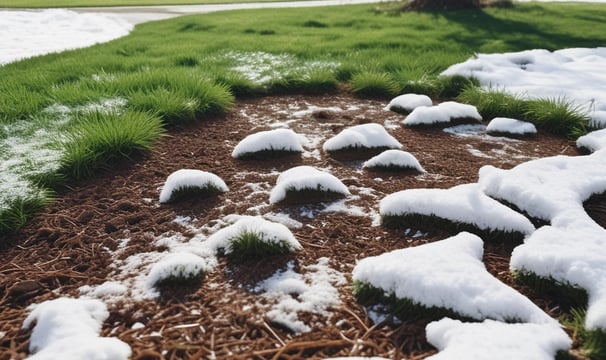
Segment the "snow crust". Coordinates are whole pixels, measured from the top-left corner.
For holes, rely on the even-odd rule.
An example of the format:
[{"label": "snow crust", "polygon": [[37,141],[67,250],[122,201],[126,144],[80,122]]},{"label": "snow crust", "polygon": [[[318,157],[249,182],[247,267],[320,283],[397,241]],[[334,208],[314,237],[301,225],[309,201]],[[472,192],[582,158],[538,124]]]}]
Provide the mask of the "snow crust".
[{"label": "snow crust", "polygon": [[96,14],[81,14],[63,9],[50,9],[37,11],[0,11],[0,32],[2,36],[2,50],[0,54],[0,66],[14,61],[44,54],[85,47],[98,43],[105,42],[127,35],[133,29],[133,25],[115,16]]},{"label": "snow crust", "polygon": [[232,157],[237,158],[247,154],[253,153],[265,150],[280,150],[296,152],[303,152],[304,150],[302,144],[305,143],[305,136],[296,134],[292,129],[276,129],[274,130],[262,131],[247,136],[235,147],[232,153]]},{"label": "snow crust", "polygon": [[345,129],[335,136],[327,140],[323,145],[323,150],[328,152],[332,151],[336,151],[348,148],[370,148],[385,147],[395,149],[401,148],[402,146],[396,139],[387,132],[383,126],[375,123],[367,123],[350,127]]},{"label": "snow crust", "polygon": [[310,166],[298,166],[285,171],[279,175],[276,181],[276,185],[272,190],[270,194],[270,203],[275,204],[285,199],[287,190],[293,190],[316,189],[322,191],[329,191],[339,193],[345,195],[349,195],[350,193],[346,186],[338,179],[333,175]]},{"label": "snow crust", "polygon": [[527,298],[494,277],[487,271],[482,261],[483,251],[483,243],[480,238],[470,233],[463,232],[455,236],[443,240],[414,247],[397,250],[361,260],[354,269],[352,274],[353,280],[369,284],[384,291],[386,295],[392,294],[401,299],[407,299],[427,307],[437,307],[449,309],[461,315],[480,320],[489,319],[504,321],[530,322],[540,324],[552,324],[556,322]]},{"label": "snow crust", "polygon": [[296,251],[303,248],[289,229],[285,225],[268,221],[260,217],[244,216],[233,224],[214,233],[205,241],[204,246],[216,253],[219,249],[223,249],[225,254],[230,254],[232,250],[231,244],[233,240],[245,232],[256,233],[260,240],[269,244],[278,244],[282,243],[288,246],[291,251]]},{"label": "snow crust", "polygon": [[442,75],[457,75],[472,76],[478,79],[483,87],[494,88],[527,98],[540,98],[565,99],[581,107],[589,113],[606,110],[606,75],[603,70],[606,65],[606,46],[596,48],[575,48],[559,50],[552,52],[542,49],[538,49],[499,54],[479,54],[462,63],[453,65],[443,72]]},{"label": "snow crust", "polygon": [[384,110],[397,111],[401,109],[407,112],[411,112],[416,108],[422,106],[430,107],[434,104],[431,99],[426,95],[411,93],[400,95],[392,99],[389,103]]},{"label": "snow crust", "polygon": [[28,329],[35,323],[30,340],[30,353],[34,354],[29,359],[68,359],[72,360],[85,359],[96,359],[100,360],[109,359],[128,359],[131,354],[131,349],[127,344],[116,338],[104,338],[99,336],[103,322],[108,318],[109,313],[105,304],[98,300],[86,299],[59,298],[30,306],[32,310],[23,323],[23,328]]},{"label": "snow crust", "polygon": [[362,168],[385,167],[389,167],[391,166],[405,168],[409,168],[417,170],[420,172],[425,172],[425,171],[417,159],[411,153],[400,150],[391,149],[393,150],[387,150],[376,156],[364,162]]},{"label": "snow crust", "polygon": [[346,284],[346,279],[342,273],[329,267],[329,258],[319,258],[317,263],[303,267],[304,274],[300,274],[294,271],[294,262],[289,262],[287,270],[277,272],[271,277],[259,283],[255,290],[264,292],[263,296],[274,303],[271,310],[267,313],[267,317],[272,321],[287,327],[296,333],[309,332],[312,328],[297,317],[303,312],[325,316],[330,316],[328,309],[341,303],[338,290],[335,286]]},{"label": "snow crust", "polygon": [[589,329],[600,328],[606,330],[606,243],[606,230],[596,223],[584,210],[582,202],[593,194],[606,192],[606,150],[600,150],[588,156],[558,156],[536,160],[521,164],[509,170],[502,170],[489,166],[480,169],[480,184],[486,193],[494,197],[504,199],[533,216],[549,221],[551,225],[540,228],[525,240],[524,244],[514,249],[510,263],[512,271],[530,272],[545,278],[550,278],[558,282],[583,288],[588,291],[589,301],[585,325]]},{"label": "snow crust", "polygon": [[213,173],[192,169],[180,169],[169,175],[161,191],[159,199],[160,203],[165,203],[170,202],[173,192],[181,189],[194,187],[203,188],[208,186],[212,186],[218,189],[222,192],[226,192],[230,190],[222,179]]},{"label": "snow crust", "polygon": [[510,118],[498,117],[491,120],[489,124],[487,125],[486,130],[489,133],[506,133],[510,134],[521,135],[536,134],[537,132],[535,125],[531,123]]},{"label": "snow crust", "polygon": [[428,342],[437,348],[441,352],[426,359],[435,360],[461,359],[476,360],[509,360],[513,359],[526,360],[553,360],[559,350],[566,351],[570,349],[572,342],[568,336],[559,326],[550,324],[509,324],[487,319],[481,323],[467,323],[447,318],[429,323],[426,327],[426,334]]},{"label": "snow crust", "polygon": [[485,195],[477,184],[464,184],[448,189],[410,189],[391,194],[382,199],[380,203],[380,216],[415,214],[431,216],[431,215],[457,222],[471,224],[483,230],[496,230],[510,232],[519,232],[523,234],[530,234],[536,229],[526,217],[491,198]]},{"label": "snow crust", "polygon": [[483,120],[475,106],[451,101],[447,101],[434,106],[421,106],[416,108],[407,116],[403,122],[404,125],[412,126],[417,125],[429,125],[441,123],[448,123],[456,119],[473,119],[479,121]]},{"label": "snow crust", "polygon": [[577,148],[583,148],[593,152],[597,151],[606,147],[606,129],[603,129],[594,131],[582,136],[577,139],[576,144]]}]

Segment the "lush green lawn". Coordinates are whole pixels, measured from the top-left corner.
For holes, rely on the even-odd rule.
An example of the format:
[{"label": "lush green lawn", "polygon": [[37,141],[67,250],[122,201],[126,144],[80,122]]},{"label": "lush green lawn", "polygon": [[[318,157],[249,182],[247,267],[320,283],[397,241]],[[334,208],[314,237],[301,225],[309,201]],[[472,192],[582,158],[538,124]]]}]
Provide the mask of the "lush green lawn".
[{"label": "lush green lawn", "polygon": [[[298,93],[323,93],[344,87],[363,95],[372,94],[388,97],[407,91],[427,93],[435,97],[454,97],[468,81],[437,78],[437,74],[453,63],[460,62],[479,52],[500,52],[539,48],[595,47],[606,45],[603,21],[606,16],[606,6],[597,4],[563,3],[539,4],[526,3],[507,9],[471,10],[443,13],[399,13],[377,10],[375,5],[295,9],[236,11],[191,16],[140,25],[127,37],[89,48],[44,56],[0,67],[0,148],[0,187],[0,233],[11,231],[20,226],[48,200],[45,186],[64,183],[70,177],[94,176],[95,171],[134,151],[145,151],[161,133],[157,128],[145,129],[145,134],[134,133],[138,126],[116,127],[115,114],[126,113],[128,121],[141,121],[142,115],[154,122],[159,118],[165,129],[178,122],[202,120],[206,115],[226,111],[238,96],[291,92]],[[100,122],[105,130],[89,126],[91,121]],[[89,138],[100,132],[99,139]]]},{"label": "lush green lawn", "polygon": [[236,3],[257,2],[263,2],[280,1],[278,0],[57,0],[53,1],[41,0],[0,0],[0,8],[48,8],[71,7],[91,7],[114,6],[136,6],[159,5],[182,5],[205,4]]}]

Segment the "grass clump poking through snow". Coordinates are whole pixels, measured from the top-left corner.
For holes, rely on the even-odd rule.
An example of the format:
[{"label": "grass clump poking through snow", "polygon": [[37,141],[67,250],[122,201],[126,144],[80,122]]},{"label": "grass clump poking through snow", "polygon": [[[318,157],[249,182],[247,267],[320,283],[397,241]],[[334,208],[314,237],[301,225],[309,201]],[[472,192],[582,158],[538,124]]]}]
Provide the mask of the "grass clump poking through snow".
[{"label": "grass clump poking through snow", "polygon": [[369,72],[361,72],[353,75],[350,82],[352,91],[355,94],[362,96],[380,98],[386,98],[396,96],[400,90],[398,83],[392,79],[391,75],[387,73],[371,71]]},{"label": "grass clump poking through snow", "polygon": [[567,309],[587,304],[588,300],[588,293],[583,289],[570,284],[557,281],[551,278],[542,277],[530,272],[517,270],[518,271],[513,271],[514,280],[530,287],[541,293],[558,299],[558,304]]},{"label": "grass clump poking through snow", "polygon": [[328,140],[323,145],[323,150],[330,154],[331,156],[345,160],[350,159],[367,158],[378,154],[389,149],[399,149],[403,145],[387,132],[383,126],[375,123],[368,123],[347,128]]},{"label": "grass clump poking through snow", "polygon": [[128,111],[123,113],[94,111],[80,116],[79,124],[69,136],[65,144],[65,153],[61,161],[60,172],[75,179],[87,178],[93,176],[97,170],[111,167],[117,161],[127,159],[136,154],[150,150],[152,146],[164,132],[160,118],[142,112]]},{"label": "grass clump poking through snow", "polygon": [[295,251],[300,250],[301,246],[292,233],[287,227],[281,224],[271,222],[259,217],[250,217],[247,216],[239,218],[234,224],[220,230],[208,238],[203,245],[216,253],[222,253],[232,259],[239,261],[262,258],[267,256],[282,255]]},{"label": "grass clump poking through snow", "polygon": [[281,174],[276,181],[276,185],[272,190],[270,194],[270,203],[301,204],[331,201],[344,197],[351,193],[343,183],[330,173],[308,166],[300,166],[287,170]]},{"label": "grass clump poking through snow", "polygon": [[572,309],[570,315],[563,320],[563,325],[572,331],[573,340],[582,342],[580,354],[591,359],[606,359],[606,331],[598,329],[596,330],[587,330],[585,327],[586,310]]},{"label": "grass clump poking through snow", "polygon": [[192,285],[198,283],[203,280],[205,274],[211,270],[212,266],[204,259],[196,255],[189,253],[173,253],[153,265],[147,277],[147,283],[150,288],[153,287],[177,285]]},{"label": "grass clump poking through snow", "polygon": [[502,91],[494,90],[488,90],[478,87],[469,87],[462,92],[457,98],[458,100],[475,106],[480,114],[486,119],[491,119],[496,117],[523,118],[526,110],[526,104],[524,100],[517,96]]},{"label": "grass clump poking through snow", "polygon": [[205,198],[229,191],[227,186],[223,180],[215,174],[199,170],[189,169],[180,169],[169,175],[161,191],[159,199],[160,203],[168,203],[177,202],[182,200],[196,198],[196,199]]},{"label": "grass clump poking through snow", "polygon": [[552,133],[565,136],[574,139],[587,133],[588,127],[590,120],[589,116],[582,113],[579,108],[562,99],[551,100],[549,99],[537,99],[527,101],[525,114],[528,121],[531,121],[539,127]]}]

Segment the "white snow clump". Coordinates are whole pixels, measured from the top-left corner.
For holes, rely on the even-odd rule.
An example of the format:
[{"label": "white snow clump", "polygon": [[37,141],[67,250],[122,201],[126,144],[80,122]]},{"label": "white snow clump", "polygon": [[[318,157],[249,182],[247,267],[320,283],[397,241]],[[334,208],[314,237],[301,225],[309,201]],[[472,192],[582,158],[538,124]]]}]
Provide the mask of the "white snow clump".
[{"label": "white snow clump", "polygon": [[531,123],[510,118],[500,117],[492,119],[486,128],[487,133],[489,134],[493,133],[502,134],[525,135],[536,134],[537,132],[535,125]]},{"label": "white snow clump", "polygon": [[384,110],[398,112],[402,111],[408,113],[412,111],[416,108],[422,106],[432,106],[433,104],[432,100],[427,95],[423,95],[410,93],[408,94],[404,94],[396,97],[391,100]]},{"label": "white snow clump", "polygon": [[277,129],[273,130],[263,131],[249,135],[237,144],[232,153],[232,157],[237,158],[245,156],[262,151],[278,151],[299,152],[299,153],[304,151],[302,144],[305,140],[304,136],[297,134],[291,129]]},{"label": "white snow clump", "polygon": [[159,199],[160,203],[167,203],[171,201],[174,192],[181,190],[193,188],[201,188],[212,187],[221,192],[226,192],[230,190],[222,179],[216,175],[212,173],[199,170],[189,169],[180,169],[169,175],[161,191]]},{"label": "white snow clump", "polygon": [[213,266],[205,259],[192,253],[182,252],[178,252],[176,253],[171,253],[153,265],[147,277],[147,284],[149,288],[152,288],[162,281],[178,279],[183,280],[191,279],[199,277],[212,270]]},{"label": "white snow clump", "polygon": [[577,139],[576,144],[577,148],[581,149],[585,149],[590,152],[594,152],[606,147],[606,129],[602,129],[594,131],[582,136]]},{"label": "white snow clump", "polygon": [[393,150],[387,150],[363,163],[363,168],[390,167],[415,170],[421,172],[425,172],[418,160],[411,154],[405,151],[392,149]]},{"label": "white snow clump", "polygon": [[426,327],[426,335],[428,342],[437,348],[441,352],[426,359],[435,360],[465,359],[470,360],[509,360],[513,359],[542,360],[554,360],[558,351],[568,351],[573,343],[568,336],[559,326],[550,324],[522,324],[518,323],[510,324],[487,319],[481,323],[466,323],[448,318],[429,323]]},{"label": "white snow clump", "polygon": [[447,189],[408,189],[388,195],[380,201],[380,216],[398,216],[414,214],[434,216],[456,222],[471,224],[482,230],[494,230],[508,232],[518,232],[522,234],[531,234],[535,229],[534,225],[524,216],[484,194],[477,184],[464,184]]},{"label": "white snow clump", "polygon": [[129,345],[114,337],[109,338],[99,337],[102,325],[109,315],[106,305],[99,300],[88,299],[58,298],[30,306],[32,310],[23,323],[23,328],[28,330],[34,322],[35,324],[30,340],[29,350],[33,355],[28,359],[68,359],[72,360],[87,359],[97,360],[114,359],[128,359],[132,353]]},{"label": "white snow clump", "polygon": [[339,193],[345,196],[349,195],[350,193],[346,186],[338,179],[333,175],[327,172],[319,170],[310,166],[298,166],[285,171],[279,175],[276,181],[276,185],[272,190],[270,194],[270,203],[275,204],[285,199],[287,191],[315,190],[322,191]]},{"label": "white snow clump", "polygon": [[352,273],[353,280],[383,290],[387,296],[394,295],[399,299],[406,299],[429,308],[434,307],[444,308],[477,320],[492,319],[502,321],[530,322],[541,324],[550,324],[556,322],[523,295],[498,280],[487,271],[482,260],[483,254],[483,241],[473,234],[462,232],[455,236],[443,240],[414,247],[397,250],[377,256],[366,258],[358,262]]},{"label": "white snow clump", "polygon": [[403,122],[404,125],[412,126],[419,125],[428,125],[449,123],[454,120],[461,119],[471,119],[477,121],[481,121],[482,119],[475,106],[451,101],[447,101],[434,106],[421,106],[416,108],[407,116]]},{"label": "white snow clump", "polygon": [[296,251],[301,249],[302,247],[290,230],[283,224],[271,222],[266,220],[261,217],[243,216],[233,224],[226,227],[218,231],[212,235],[204,242],[204,246],[215,253],[222,249],[227,256],[232,252],[232,242],[244,233],[253,233],[258,237],[260,241],[270,244],[282,245],[286,245],[290,251]]},{"label": "white snow clump", "polygon": [[388,133],[383,126],[375,123],[367,123],[350,127],[345,129],[335,136],[329,139],[324,143],[323,148],[324,151],[329,152],[353,148],[387,148],[398,149],[402,147],[402,144],[398,142],[395,138]]}]

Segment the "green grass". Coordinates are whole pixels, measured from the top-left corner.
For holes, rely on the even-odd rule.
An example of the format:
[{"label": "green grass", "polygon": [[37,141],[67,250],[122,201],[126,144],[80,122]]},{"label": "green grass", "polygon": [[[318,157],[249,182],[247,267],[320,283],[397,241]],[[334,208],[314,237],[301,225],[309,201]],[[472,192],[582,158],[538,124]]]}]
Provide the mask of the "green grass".
[{"label": "green grass", "polygon": [[[39,196],[28,198],[19,198],[10,204],[9,207],[0,209],[0,234],[5,234],[14,232],[26,224],[29,220],[42,211],[48,206],[51,201],[52,197],[50,193],[46,193]],[[0,248],[3,245],[0,241]]]},{"label": "green grass", "polygon": [[253,260],[278,255],[284,255],[290,253],[292,250],[286,241],[279,241],[275,242],[269,241],[265,241],[262,234],[252,231],[244,231],[236,237],[230,239],[230,245],[231,251],[227,254],[230,259],[237,261]]},{"label": "green grass", "polygon": [[194,186],[180,187],[172,191],[171,195],[167,203],[172,203],[179,202],[185,200],[198,199],[202,199],[214,196],[223,193],[223,191],[210,183],[208,183],[204,186]]},{"label": "green grass", "polygon": [[382,215],[382,224],[387,227],[394,228],[408,228],[424,230],[439,229],[446,231],[453,235],[457,234],[463,231],[470,232],[477,235],[486,241],[497,242],[504,242],[514,244],[521,244],[526,235],[522,233],[514,231],[507,231],[491,229],[481,229],[473,224],[458,222],[433,215],[426,215],[411,213],[397,215]]},{"label": "green grass", "polygon": [[513,95],[500,91],[484,90],[477,87],[468,87],[458,96],[459,100],[476,106],[483,118],[489,120],[495,117],[506,117],[533,122],[538,128],[554,134],[574,139],[588,132],[590,119],[587,115],[583,114],[578,108],[563,99],[539,99],[525,100]]},{"label": "green grass", "polygon": [[117,161],[127,159],[134,155],[151,149],[154,143],[159,139],[163,132],[162,123],[159,118],[145,113],[129,111],[124,113],[95,111],[84,115],[77,121],[81,124],[73,132],[65,143],[66,151],[61,161],[61,167],[59,171],[69,177],[76,179],[81,179],[90,177],[100,170],[115,165]]},{"label": "green grass", "polygon": [[[606,34],[601,30],[606,8],[601,4],[560,3],[544,4],[525,3],[506,9],[469,10],[450,12],[396,13],[377,9],[377,5],[368,5],[310,8],[235,11],[189,16],[138,25],[129,36],[89,48],[42,56],[0,67],[0,155],[3,161],[17,158],[3,158],[12,145],[9,140],[16,134],[26,142],[35,141],[33,128],[45,129],[76,140],[83,122],[69,119],[84,108],[108,99],[120,99],[124,102],[118,110],[130,113],[145,112],[162,119],[163,126],[198,120],[228,111],[237,96],[256,96],[280,93],[329,93],[341,88],[352,89],[358,94],[388,98],[398,93],[416,92],[438,97],[454,96],[469,84],[463,79],[441,79],[437,75],[451,65],[465,60],[479,52],[518,51],[535,48],[557,49],[571,47],[596,47],[606,43]],[[73,144],[63,164],[70,174],[93,176],[97,169],[107,166],[102,159],[114,150],[97,150],[104,155],[81,154],[85,146]],[[24,163],[17,169],[1,169],[4,174],[16,174],[30,180],[31,193],[41,194],[39,184],[60,182],[53,160],[48,168]],[[540,112],[558,115],[562,119],[572,118],[559,107],[550,110],[543,103],[536,103],[528,110],[541,121]],[[0,6],[24,6],[49,5],[44,0],[0,1]],[[10,205],[32,196],[18,195],[7,198],[0,196],[0,209],[17,208]],[[48,106],[66,105],[72,110],[65,115],[46,111]],[[53,2],[58,6],[93,5],[93,1],[75,0],[71,3]],[[553,128],[574,133],[583,129],[576,123],[567,128],[556,124]],[[7,193],[10,182],[0,182],[0,193]],[[94,165],[76,164],[85,158]],[[57,145],[43,143],[50,150]],[[21,133],[12,129],[30,129]]]},{"label": "green grass", "polygon": [[0,0],[0,7],[15,8],[35,8],[70,7],[125,6],[165,5],[182,5],[205,4],[237,3],[254,2],[269,2],[278,0],[240,0],[236,1],[230,0],[54,0],[50,4],[48,0]]},{"label": "green grass", "polygon": [[574,341],[580,341],[582,344],[580,351],[581,355],[593,360],[606,359],[606,331],[598,329],[596,330],[588,330],[584,327],[586,310],[572,309],[570,315],[565,318],[561,323],[572,332],[572,337]]}]

